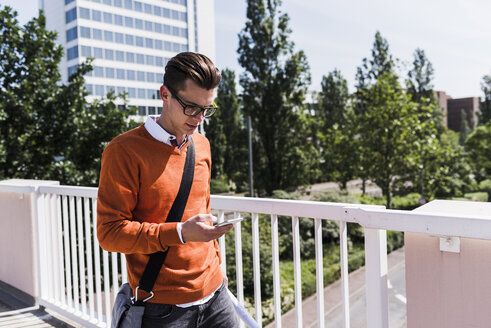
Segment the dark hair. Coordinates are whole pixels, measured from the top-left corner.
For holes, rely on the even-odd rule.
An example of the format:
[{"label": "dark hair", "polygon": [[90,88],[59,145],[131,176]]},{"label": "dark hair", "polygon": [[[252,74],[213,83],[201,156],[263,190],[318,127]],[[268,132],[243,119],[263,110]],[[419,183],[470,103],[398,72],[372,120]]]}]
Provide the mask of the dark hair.
[{"label": "dark hair", "polygon": [[209,90],[215,88],[219,85],[221,78],[221,74],[219,70],[209,58],[202,54],[190,52],[183,52],[178,54],[169,60],[165,68],[163,83],[177,92],[184,89],[186,79],[190,79],[200,87]]}]

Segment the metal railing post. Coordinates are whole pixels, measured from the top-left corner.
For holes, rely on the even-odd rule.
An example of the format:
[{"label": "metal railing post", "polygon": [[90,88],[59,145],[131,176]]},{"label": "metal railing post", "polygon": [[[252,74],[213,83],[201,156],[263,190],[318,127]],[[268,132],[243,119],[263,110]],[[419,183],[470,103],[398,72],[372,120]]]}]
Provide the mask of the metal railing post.
[{"label": "metal railing post", "polygon": [[387,266],[387,251],[386,230],[374,229],[365,228],[365,252],[366,292],[366,300],[367,328],[388,328],[388,296],[387,275],[388,271]]}]

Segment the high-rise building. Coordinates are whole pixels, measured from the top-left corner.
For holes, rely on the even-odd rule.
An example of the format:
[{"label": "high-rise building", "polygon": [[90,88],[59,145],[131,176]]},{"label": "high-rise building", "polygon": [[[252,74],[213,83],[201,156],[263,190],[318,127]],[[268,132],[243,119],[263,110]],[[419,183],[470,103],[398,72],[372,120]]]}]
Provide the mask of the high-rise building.
[{"label": "high-rise building", "polygon": [[213,60],[215,55],[214,10],[214,0],[40,0],[40,8],[44,10],[47,22],[47,29],[58,31],[58,42],[64,47],[65,55],[60,64],[60,71],[65,81],[87,57],[92,57],[94,70],[85,77],[86,87],[90,94],[89,98],[104,96],[110,90],[114,90],[116,94],[126,92],[129,104],[139,107],[138,115],[158,114],[161,110],[162,103],[158,91],[162,81],[164,68],[167,60],[179,52],[192,51],[204,53]]},{"label": "high-rise building", "polygon": [[436,91],[436,93],[439,103],[444,114],[445,125],[450,129],[457,132],[460,132],[462,125],[462,112],[465,112],[465,116],[467,120],[467,123],[472,130],[477,126],[478,120],[479,105],[480,101],[479,97],[457,98],[454,99],[442,91]]}]

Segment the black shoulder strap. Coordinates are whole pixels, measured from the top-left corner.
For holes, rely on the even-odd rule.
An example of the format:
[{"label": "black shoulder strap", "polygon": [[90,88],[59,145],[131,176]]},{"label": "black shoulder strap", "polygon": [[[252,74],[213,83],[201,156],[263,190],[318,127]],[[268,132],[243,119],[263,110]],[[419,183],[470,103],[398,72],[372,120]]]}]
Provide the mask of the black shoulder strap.
[{"label": "black shoulder strap", "polygon": [[[182,217],[187,201],[194,177],[195,159],[195,151],[193,139],[189,136],[189,144],[187,148],[187,154],[180,187],[167,218],[165,222],[177,222],[181,221]],[[151,292],[168,252],[168,248],[165,252],[157,252],[150,255],[150,258],[143,273],[139,283],[139,288],[149,292]]]}]

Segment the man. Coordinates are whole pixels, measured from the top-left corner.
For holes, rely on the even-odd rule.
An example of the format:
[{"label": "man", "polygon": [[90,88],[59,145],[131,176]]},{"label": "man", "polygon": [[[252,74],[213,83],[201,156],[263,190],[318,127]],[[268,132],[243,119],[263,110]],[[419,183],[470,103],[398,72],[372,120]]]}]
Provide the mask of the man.
[{"label": "man", "polygon": [[[170,59],[165,68],[164,82],[159,91],[164,106],[160,117],[148,117],[144,125],[116,137],[106,148],[103,154],[98,196],[98,207],[97,235],[101,247],[108,251],[124,253],[127,261],[129,283],[134,293],[151,253],[169,250],[153,289],[154,295],[146,303],[142,327],[238,327],[238,320],[223,284],[224,278],[220,269],[220,255],[216,239],[231,229],[232,225],[214,227],[212,223],[217,219],[210,214],[210,189],[211,156],[209,141],[195,130],[203,120],[215,111],[214,92],[221,79],[220,72],[206,56],[185,51]],[[181,223],[170,223],[165,221],[179,189],[190,138],[192,138],[195,146],[194,178]],[[147,298],[149,294],[138,289],[138,300]]]}]

